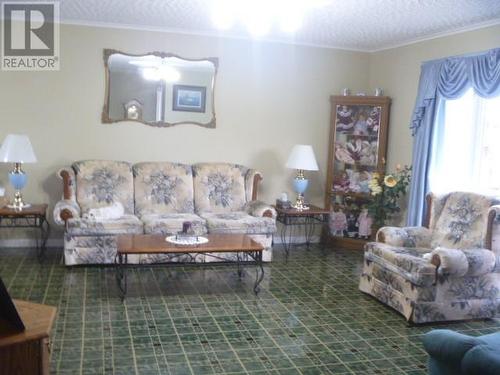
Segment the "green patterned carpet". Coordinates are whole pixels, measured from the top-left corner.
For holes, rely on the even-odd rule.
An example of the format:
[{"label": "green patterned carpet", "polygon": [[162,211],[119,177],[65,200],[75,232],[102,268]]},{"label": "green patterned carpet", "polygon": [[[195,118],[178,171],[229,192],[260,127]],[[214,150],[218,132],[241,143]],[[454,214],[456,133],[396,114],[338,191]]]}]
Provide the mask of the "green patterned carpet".
[{"label": "green patterned carpet", "polygon": [[[359,252],[296,248],[286,263],[280,247],[275,247],[275,262],[265,267],[266,274],[258,298],[253,294],[254,268],[249,266],[242,281],[238,280],[235,266],[160,266],[135,269],[129,272],[129,293],[124,304],[119,300],[113,267],[63,267],[61,250],[49,250],[46,261],[39,265],[32,249],[0,249],[0,274],[13,297],[57,306],[58,312],[52,338],[53,346],[51,372],[57,374],[322,374],[426,374],[426,356],[420,343],[421,335],[433,327],[409,327],[401,315],[356,290],[363,255]],[[439,326],[477,335],[500,330],[500,319]]]}]

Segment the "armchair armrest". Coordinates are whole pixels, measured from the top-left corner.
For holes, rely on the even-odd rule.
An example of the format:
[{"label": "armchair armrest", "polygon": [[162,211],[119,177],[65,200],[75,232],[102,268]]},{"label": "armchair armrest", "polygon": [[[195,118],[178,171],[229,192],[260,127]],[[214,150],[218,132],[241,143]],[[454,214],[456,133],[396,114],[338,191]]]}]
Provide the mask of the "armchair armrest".
[{"label": "armchair armrest", "polygon": [[388,245],[402,247],[417,247],[430,248],[431,236],[432,232],[428,228],[422,227],[383,227],[378,230],[376,237],[376,241],[388,244]]},{"label": "armchair armrest", "polygon": [[276,210],[271,206],[263,202],[257,200],[253,200],[245,204],[245,210],[249,215],[257,217],[267,217],[271,218],[275,220],[277,215]]},{"label": "armchair armrest", "polygon": [[480,276],[489,273],[493,272],[496,266],[496,256],[494,252],[488,249],[468,249],[466,250],[462,250],[466,257],[467,258],[468,266],[467,276]]},{"label": "armchair armrest", "polygon": [[437,267],[438,274],[443,275],[452,275],[457,277],[461,277],[466,275],[468,271],[469,266],[467,258],[465,254],[462,250],[438,247],[432,251],[429,255],[432,263]]},{"label": "armchair armrest", "polygon": [[478,338],[462,334],[446,329],[437,329],[426,333],[423,337],[423,344],[425,349],[430,356],[436,360],[450,364],[454,363],[458,367],[464,356],[469,350],[482,343]]},{"label": "armchair armrest", "polygon": [[495,269],[496,261],[496,256],[491,250],[485,249],[469,249],[463,250],[438,247],[430,253],[431,263],[436,266],[439,274],[451,275],[460,277],[463,276],[478,276],[490,273]]},{"label": "armchair armrest", "polygon": [[81,216],[81,211],[80,207],[77,202],[73,200],[64,199],[57,202],[54,208],[53,213],[54,220],[56,224],[61,225],[65,225],[66,221],[71,218],[77,218]]},{"label": "armchair armrest", "polygon": [[495,223],[497,217],[499,217],[500,213],[500,205],[494,205],[489,208],[488,216],[487,227],[485,238],[484,245],[487,249],[492,249],[492,239],[493,231],[494,223],[496,228],[498,228],[498,221]]}]

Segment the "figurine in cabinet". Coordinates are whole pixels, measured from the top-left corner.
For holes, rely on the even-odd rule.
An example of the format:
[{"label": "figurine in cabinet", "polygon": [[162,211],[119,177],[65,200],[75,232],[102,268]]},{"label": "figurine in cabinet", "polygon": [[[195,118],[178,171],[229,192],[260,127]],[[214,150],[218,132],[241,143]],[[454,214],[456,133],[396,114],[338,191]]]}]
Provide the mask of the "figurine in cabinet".
[{"label": "figurine in cabinet", "polygon": [[353,116],[353,112],[352,111],[348,106],[345,105],[341,107],[343,108],[338,109],[337,114],[338,119],[337,124],[337,129],[340,131],[345,132],[351,129],[353,129],[352,128],[354,124],[352,116]]},{"label": "figurine in cabinet", "polygon": [[349,212],[346,219],[347,221],[347,233],[348,237],[353,238],[357,237],[358,234],[357,221],[356,215],[352,212]]},{"label": "figurine in cabinet", "polygon": [[368,134],[368,126],[367,119],[368,117],[366,113],[362,112],[358,113],[358,118],[354,125],[354,129],[353,134],[356,135],[367,136]]},{"label": "figurine in cabinet", "polygon": [[374,107],[370,113],[369,118],[368,116],[367,123],[368,127],[373,133],[377,133],[380,125],[380,108],[378,107]]},{"label": "figurine in cabinet", "polygon": [[334,211],[330,213],[329,221],[330,231],[331,235],[336,236],[343,236],[345,231],[347,230],[347,219],[345,214],[342,209],[338,209],[337,211]]},{"label": "figurine in cabinet", "polygon": [[338,190],[344,192],[349,190],[350,182],[349,176],[347,172],[345,170],[340,176],[340,177],[333,187]]},{"label": "figurine in cabinet", "polygon": [[369,215],[368,210],[367,208],[363,208],[360,213],[357,220],[358,232],[359,237],[363,239],[367,239],[370,237],[371,233],[371,228],[373,221],[371,217]]}]

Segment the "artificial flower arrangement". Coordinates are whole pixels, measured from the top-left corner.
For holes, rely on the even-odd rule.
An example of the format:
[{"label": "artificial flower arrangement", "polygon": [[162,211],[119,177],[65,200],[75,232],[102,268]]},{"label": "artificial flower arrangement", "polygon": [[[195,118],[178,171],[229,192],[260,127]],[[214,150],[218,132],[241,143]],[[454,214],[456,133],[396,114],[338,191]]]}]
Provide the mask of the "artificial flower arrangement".
[{"label": "artificial flower arrangement", "polygon": [[377,173],[373,173],[372,178],[369,184],[370,192],[373,198],[367,205],[368,210],[370,215],[373,219],[373,224],[375,228],[379,228],[385,225],[386,221],[395,213],[400,211],[399,202],[400,197],[406,194],[411,178],[411,167],[407,166],[402,167],[398,164],[394,173],[384,175]]}]

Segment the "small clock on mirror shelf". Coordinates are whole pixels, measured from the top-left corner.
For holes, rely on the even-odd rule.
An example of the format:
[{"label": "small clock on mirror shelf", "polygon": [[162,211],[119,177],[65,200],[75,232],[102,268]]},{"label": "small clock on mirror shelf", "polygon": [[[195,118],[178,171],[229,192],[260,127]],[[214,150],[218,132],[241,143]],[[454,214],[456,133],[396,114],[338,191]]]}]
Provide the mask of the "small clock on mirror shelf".
[{"label": "small clock on mirror shelf", "polygon": [[128,120],[132,120],[141,121],[142,119],[142,112],[143,105],[138,101],[134,99],[124,104],[125,112],[125,118]]},{"label": "small clock on mirror shelf", "polygon": [[349,96],[339,95],[330,97],[331,107],[330,137],[325,207],[331,210],[328,240],[335,247],[361,250],[366,242],[373,238],[375,230],[368,208],[372,198],[370,184],[374,177],[385,172],[386,147],[388,134],[389,113],[391,98],[382,96]]}]

